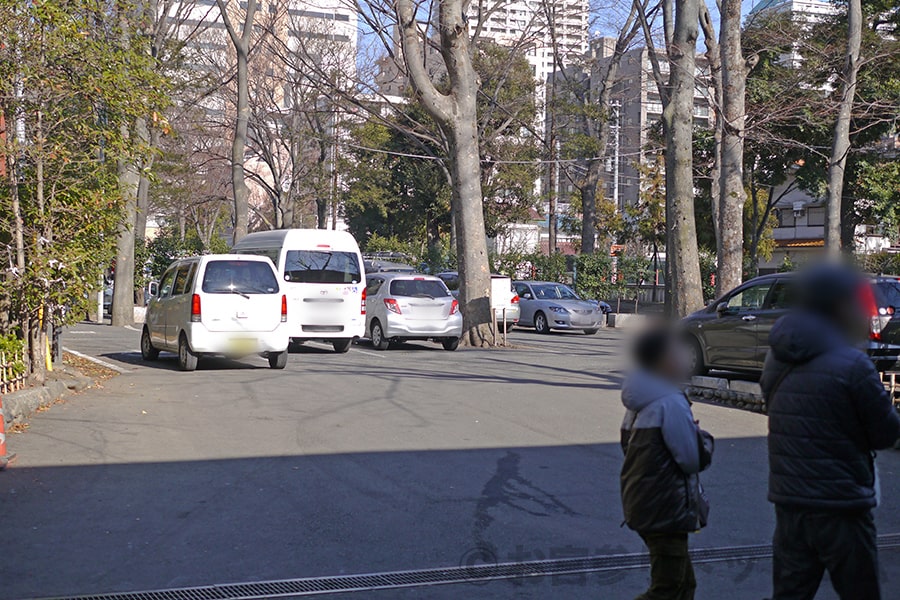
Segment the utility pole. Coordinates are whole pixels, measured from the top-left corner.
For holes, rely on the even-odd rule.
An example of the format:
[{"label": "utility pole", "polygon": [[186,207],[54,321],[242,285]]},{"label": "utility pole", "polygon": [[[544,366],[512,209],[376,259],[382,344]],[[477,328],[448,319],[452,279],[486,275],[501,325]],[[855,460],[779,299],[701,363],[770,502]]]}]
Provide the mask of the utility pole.
[{"label": "utility pole", "polygon": [[[550,100],[547,104],[550,111],[549,120],[549,153],[550,157],[548,182],[549,186],[548,242],[548,255],[552,256],[557,251],[557,211],[559,171],[555,121],[557,76],[556,46],[554,47],[553,68],[551,76],[550,95]],[[554,1],[551,8],[551,39],[555,39],[555,21],[556,5]]]},{"label": "utility pole", "polygon": [[613,201],[616,211],[621,211],[619,188],[620,166],[620,102],[616,101],[610,104],[613,111],[613,130],[614,138],[613,159],[614,163],[613,170]]}]

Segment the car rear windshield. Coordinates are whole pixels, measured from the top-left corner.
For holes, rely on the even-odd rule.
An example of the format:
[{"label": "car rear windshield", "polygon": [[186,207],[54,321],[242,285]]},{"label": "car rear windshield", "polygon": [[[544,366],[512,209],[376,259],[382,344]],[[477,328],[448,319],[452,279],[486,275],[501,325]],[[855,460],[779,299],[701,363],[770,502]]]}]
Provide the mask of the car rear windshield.
[{"label": "car rear windshield", "polygon": [[567,286],[560,284],[541,284],[532,286],[536,295],[536,299],[561,300],[576,300],[580,298]]},{"label": "car rear windshield", "polygon": [[450,295],[449,291],[443,282],[429,279],[397,279],[391,282],[390,293],[394,296],[435,298],[446,297]]},{"label": "car rear windshield", "polygon": [[889,307],[900,308],[900,281],[892,280],[881,280],[876,282],[873,287],[876,302],[879,307]]},{"label": "car rear windshield", "polygon": [[220,260],[207,263],[202,285],[203,293],[276,294],[279,290],[278,282],[271,265],[260,261],[232,260]]},{"label": "car rear windshield", "polygon": [[361,282],[361,273],[358,255],[352,252],[346,252],[314,250],[292,250],[287,252],[284,269],[284,276],[286,281],[298,283],[320,283],[329,284],[342,283],[349,284]]}]

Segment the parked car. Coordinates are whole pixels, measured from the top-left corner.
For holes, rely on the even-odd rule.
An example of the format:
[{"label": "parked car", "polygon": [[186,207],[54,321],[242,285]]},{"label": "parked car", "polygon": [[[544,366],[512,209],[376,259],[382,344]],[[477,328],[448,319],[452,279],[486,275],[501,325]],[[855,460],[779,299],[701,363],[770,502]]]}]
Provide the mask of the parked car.
[{"label": "parked car", "polygon": [[459,304],[442,280],[435,276],[399,273],[377,273],[369,275],[366,293],[368,303],[367,318],[367,330],[373,346],[379,350],[387,350],[391,343],[413,340],[431,340],[441,343],[444,349],[450,351],[457,349],[462,333],[462,316],[459,310]]},{"label": "parked car", "polygon": [[[491,274],[491,305],[499,331],[504,332],[504,327],[508,330],[518,323],[520,315],[519,297],[512,284],[511,278],[497,274]],[[436,274],[447,286],[453,296],[458,299],[459,291],[459,274],[455,271],[448,271]]]},{"label": "parked car", "polygon": [[176,260],[165,272],[159,283],[157,295],[150,300],[141,337],[141,355],[147,361],[156,360],[161,350],[177,352],[180,369],[190,371],[196,369],[200,358],[205,355],[220,355],[237,358],[259,353],[266,356],[271,368],[282,369],[286,366],[288,354],[288,303],[272,263],[266,257],[243,255],[210,255]]},{"label": "parked car", "polygon": [[366,281],[362,258],[357,242],[350,233],[332,230],[306,229],[290,229],[251,233],[240,240],[232,250],[240,253],[269,257],[283,279],[282,286],[287,295],[291,313],[289,332],[292,343],[300,344],[308,340],[321,340],[332,344],[335,352],[342,353],[349,351],[354,339],[365,335]]},{"label": "parked car", "polygon": [[[694,374],[704,374],[711,369],[721,369],[757,373],[761,372],[769,348],[768,339],[769,333],[776,320],[794,307],[796,277],[795,273],[780,273],[755,278],[728,292],[705,308],[684,318],[682,324]],[[875,276],[866,279],[862,292],[869,318],[869,334],[865,349],[880,371],[897,370],[900,356],[900,280],[894,277]]]},{"label": "parked car", "polygon": [[514,287],[520,299],[520,317],[518,325],[533,327],[539,333],[548,333],[552,330],[581,330],[590,335],[595,334],[603,324],[604,312],[598,303],[582,299],[567,285],[555,282],[529,281],[516,281]]}]

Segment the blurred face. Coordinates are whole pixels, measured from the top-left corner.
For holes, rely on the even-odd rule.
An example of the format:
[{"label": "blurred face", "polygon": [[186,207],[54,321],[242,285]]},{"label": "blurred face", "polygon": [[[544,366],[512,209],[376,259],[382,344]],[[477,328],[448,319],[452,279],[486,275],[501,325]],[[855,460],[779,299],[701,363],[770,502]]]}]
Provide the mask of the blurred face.
[{"label": "blurred face", "polygon": [[663,358],[657,370],[659,375],[672,381],[681,382],[689,378],[690,374],[690,359],[687,349],[682,341],[678,340],[671,340]]}]

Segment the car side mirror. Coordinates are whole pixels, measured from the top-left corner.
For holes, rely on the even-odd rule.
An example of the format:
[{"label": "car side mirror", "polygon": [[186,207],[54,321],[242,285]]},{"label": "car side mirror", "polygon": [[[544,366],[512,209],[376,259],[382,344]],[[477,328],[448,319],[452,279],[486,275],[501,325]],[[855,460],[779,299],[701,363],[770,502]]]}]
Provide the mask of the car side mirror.
[{"label": "car side mirror", "polygon": [[729,312],[729,308],[727,302],[720,302],[720,303],[716,305],[716,311],[719,316],[725,315]]},{"label": "car side mirror", "polygon": [[526,292],[522,295],[522,299],[528,300],[532,299],[532,295],[531,294]]},{"label": "car side mirror", "polygon": [[159,289],[159,282],[155,281],[151,281],[148,285],[148,295],[152,298],[158,297]]}]

